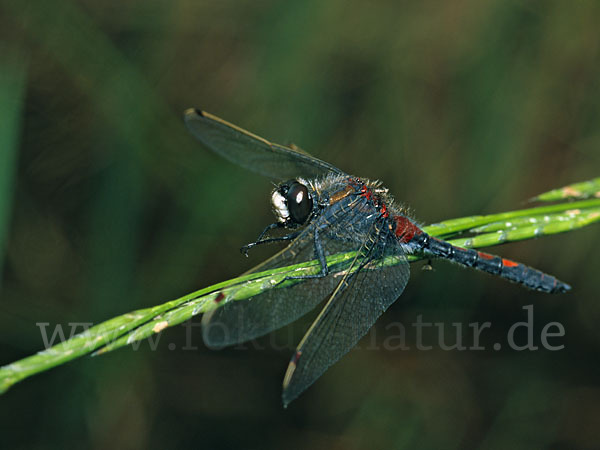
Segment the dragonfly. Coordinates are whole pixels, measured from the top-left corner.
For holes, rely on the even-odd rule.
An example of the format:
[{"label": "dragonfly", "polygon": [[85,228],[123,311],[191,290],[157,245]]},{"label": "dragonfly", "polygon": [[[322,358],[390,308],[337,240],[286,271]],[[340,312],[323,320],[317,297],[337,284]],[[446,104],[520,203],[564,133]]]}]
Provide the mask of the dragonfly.
[{"label": "dragonfly", "polygon": [[[322,309],[298,345],[290,361],[283,382],[282,399],[285,407],[310,386],[333,364],[354,347],[386,309],[400,297],[409,279],[408,255],[417,253],[434,258],[441,258],[521,284],[530,289],[550,293],[562,293],[570,290],[570,286],[554,277],[518,262],[472,249],[461,248],[429,235],[418,226],[403,207],[396,204],[388,190],[379,182],[353,176],[293,145],[288,146],[276,144],[199,109],[188,109],[184,115],[185,123],[193,135],[209,149],[238,165],[277,181],[270,200],[276,220],[265,228],[256,241],[241,248],[246,253],[255,246],[283,241],[287,246],[270,258],[246,273],[253,273],[318,260],[318,271],[309,275],[288,275],[284,280],[289,285],[280,289],[269,289],[248,299],[223,303],[202,317],[203,340],[209,348],[220,348],[249,341],[291,323],[324,302]],[[332,266],[331,256],[348,252],[353,255],[348,267],[341,271]],[[223,300],[217,295],[215,302]]]}]

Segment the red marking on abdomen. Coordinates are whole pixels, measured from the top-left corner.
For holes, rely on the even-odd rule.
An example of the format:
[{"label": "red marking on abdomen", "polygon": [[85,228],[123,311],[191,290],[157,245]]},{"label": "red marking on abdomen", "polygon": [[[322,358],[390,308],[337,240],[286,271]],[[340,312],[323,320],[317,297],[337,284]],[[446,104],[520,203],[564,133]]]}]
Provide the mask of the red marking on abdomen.
[{"label": "red marking on abdomen", "polygon": [[218,303],[222,301],[225,297],[226,296],[222,293],[224,292],[219,292],[214,300],[215,303]]},{"label": "red marking on abdomen", "polygon": [[414,236],[422,233],[422,230],[415,225],[407,218],[402,216],[394,216],[393,219],[396,223],[395,236],[403,243],[407,243],[412,240]]},{"label": "red marking on abdomen", "polygon": [[513,261],[506,259],[503,258],[502,260],[502,264],[507,267],[515,267],[519,265],[520,264]]},{"label": "red marking on abdomen", "polygon": [[479,252],[479,251],[477,252],[479,256],[480,257],[487,260],[493,259],[494,257],[493,255],[483,252]]}]

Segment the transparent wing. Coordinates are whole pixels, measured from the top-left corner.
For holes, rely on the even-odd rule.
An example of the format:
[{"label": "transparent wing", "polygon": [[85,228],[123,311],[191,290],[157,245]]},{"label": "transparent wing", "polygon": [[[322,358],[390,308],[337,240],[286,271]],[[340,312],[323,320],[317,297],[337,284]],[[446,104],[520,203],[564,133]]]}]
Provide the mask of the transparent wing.
[{"label": "transparent wing", "polygon": [[245,168],[277,180],[288,180],[299,176],[310,177],[316,177],[330,172],[343,173],[335,167],[310,155],[302,150],[273,143],[208,113],[197,109],[188,109],[184,114],[185,123],[194,136],[205,145],[215,152],[227,159]]},{"label": "transparent wing", "polygon": [[[263,335],[288,324],[310,311],[333,291],[339,282],[341,275],[332,270],[327,277],[305,280],[286,288],[271,289],[249,299],[230,302],[204,315],[202,319],[203,338],[206,345],[213,348],[219,348],[247,341]],[[357,231],[350,225],[355,218],[353,201],[351,204],[338,211],[335,222],[328,221],[323,218],[311,224],[287,247],[266,261],[246,273],[253,273],[296,264],[316,259],[314,248],[315,229],[319,228],[319,233],[326,256],[355,250],[360,246],[356,242],[356,236],[348,234]]]},{"label": "transparent wing", "polygon": [[[359,265],[359,270],[349,271],[340,282],[321,312],[300,343],[289,365],[284,379],[282,396],[284,405],[288,404],[298,396],[332,365],[351,349],[368,331],[377,319],[403,292],[409,277],[409,267],[401,248],[395,243],[391,242],[383,248],[370,246],[370,242],[377,241],[378,230],[375,226],[371,238],[365,242],[354,263]],[[398,259],[396,265],[388,265],[384,262],[386,257],[394,257]]]}]

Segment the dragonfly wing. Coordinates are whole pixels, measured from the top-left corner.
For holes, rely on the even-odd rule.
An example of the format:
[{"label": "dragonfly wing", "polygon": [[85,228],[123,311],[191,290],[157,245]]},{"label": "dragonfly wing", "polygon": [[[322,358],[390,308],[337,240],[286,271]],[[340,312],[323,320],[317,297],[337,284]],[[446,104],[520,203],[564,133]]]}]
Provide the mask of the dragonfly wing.
[{"label": "dragonfly wing", "polygon": [[212,150],[225,158],[245,168],[274,179],[281,180],[286,180],[301,176],[313,178],[330,172],[344,173],[332,165],[316,158],[298,148],[279,145],[262,138],[206,112],[194,108],[186,110],[183,117],[188,128],[197,139]]},{"label": "dragonfly wing", "polygon": [[[339,282],[341,275],[330,267],[330,273],[326,277],[304,280],[289,287],[268,289],[249,299],[229,302],[205,314],[202,319],[204,341],[207,346],[217,348],[241,343],[266,334],[290,323],[310,311],[333,291]],[[320,227],[320,235],[341,236],[349,229],[349,223],[353,217],[347,209],[345,213],[339,214],[335,222],[318,221],[306,227],[292,243],[269,259],[252,269],[247,273],[255,273],[305,262],[315,260],[315,228]],[[356,250],[357,245],[349,239],[330,239],[325,247],[325,256]]]},{"label": "dragonfly wing", "polygon": [[[304,391],[329,367],[336,362],[353,347],[368,331],[377,319],[403,292],[409,277],[409,267],[401,248],[395,242],[383,248],[368,249],[368,240],[357,255],[354,264],[358,264],[358,270],[350,270],[340,282],[317,318],[311,326],[298,346],[296,352],[289,365],[284,379],[282,396],[284,405],[288,404]],[[386,258],[397,258],[395,266],[386,264]],[[376,236],[372,236],[376,243]]]}]

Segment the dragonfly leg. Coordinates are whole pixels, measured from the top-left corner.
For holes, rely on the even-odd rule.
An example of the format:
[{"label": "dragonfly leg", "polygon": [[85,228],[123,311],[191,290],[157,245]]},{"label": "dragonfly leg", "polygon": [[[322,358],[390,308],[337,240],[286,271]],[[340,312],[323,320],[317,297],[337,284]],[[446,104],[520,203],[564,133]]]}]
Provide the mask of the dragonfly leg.
[{"label": "dragonfly leg", "polygon": [[319,236],[319,230],[320,229],[316,228],[314,234],[314,247],[315,251],[316,259],[318,259],[321,266],[321,270],[319,273],[312,275],[288,276],[276,284],[280,284],[288,280],[303,280],[321,278],[325,277],[329,274],[329,270],[327,264],[326,259],[321,240]]},{"label": "dragonfly leg", "polygon": [[256,241],[243,246],[240,250],[243,254],[247,256],[248,250],[258,245],[275,242],[286,241],[295,239],[299,234],[300,232],[291,233],[285,236],[273,238],[262,239],[270,230],[283,226],[277,222],[269,225],[261,232]]}]

